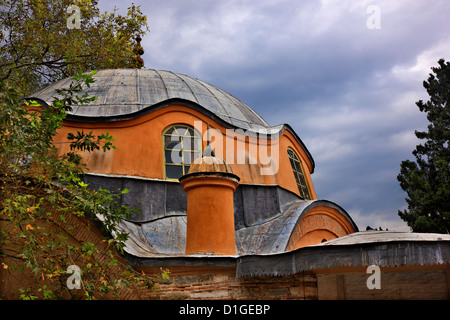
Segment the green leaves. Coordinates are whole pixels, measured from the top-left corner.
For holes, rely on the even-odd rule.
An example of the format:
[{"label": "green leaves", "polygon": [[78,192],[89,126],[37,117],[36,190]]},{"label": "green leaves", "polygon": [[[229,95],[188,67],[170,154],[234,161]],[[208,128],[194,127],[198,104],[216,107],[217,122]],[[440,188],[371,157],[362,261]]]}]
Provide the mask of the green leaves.
[{"label": "green leaves", "polygon": [[430,74],[428,81],[424,81],[423,85],[430,97],[429,101],[425,102],[420,99],[416,104],[421,112],[426,112],[430,123],[426,131],[415,131],[416,137],[425,142],[418,145],[412,153],[416,158],[415,162],[407,160],[401,163],[401,171],[397,178],[402,189],[407,192],[408,209],[398,212],[399,216],[416,232],[427,232],[450,233],[450,144],[450,63],[440,59],[437,66],[432,68],[434,74]]},{"label": "green leaves", "polygon": [[86,134],[83,130],[80,133],[79,130],[76,134],[68,133],[67,138],[70,142],[70,149],[73,150],[86,151],[90,152],[96,150],[100,150],[100,148],[105,152],[111,149],[117,149],[112,142],[116,139],[110,136],[108,132],[106,134],[102,133],[101,135],[94,136],[92,131]]},{"label": "green leaves", "polygon": [[[117,249],[121,251],[128,236],[116,227],[122,218],[134,213],[135,209],[121,203],[120,199],[128,190],[111,191],[104,189],[91,190],[83,180],[82,156],[84,152],[106,152],[115,148],[114,139],[108,132],[96,135],[92,132],[76,132],[69,134],[70,152],[61,156],[53,142],[67,115],[73,105],[89,103],[97,98],[82,93],[83,89],[93,84],[95,71],[83,73],[88,70],[111,68],[132,68],[138,66],[134,46],[137,35],[143,36],[148,30],[146,17],[137,6],[132,5],[124,16],[117,14],[117,9],[110,13],[100,13],[97,5],[98,1],[80,0],[75,3],[81,9],[81,29],[67,29],[67,7],[74,4],[72,0],[49,1],[33,0],[6,1],[0,6],[0,115],[0,223],[0,257],[3,267],[15,278],[14,272],[25,272],[24,280],[30,273],[34,277],[12,297],[24,299],[86,298],[91,299],[104,297],[112,291],[116,295],[123,284],[132,285],[152,282],[144,275],[138,275],[118,261],[113,253]],[[69,241],[78,230],[72,224],[74,217],[84,217],[101,225],[109,236],[106,248],[90,241],[78,244]],[[36,101],[20,100],[25,96],[50,83],[72,75],[74,79],[67,88],[59,90],[51,106],[45,108]],[[66,268],[74,263],[81,264],[83,276],[81,292],[70,291],[65,285]],[[100,263],[106,255],[110,259],[104,264]]]},{"label": "green leaves", "polygon": [[[116,8],[112,13],[100,13],[97,5],[98,1],[82,0],[74,2],[73,0],[46,1],[36,0],[18,0],[16,1],[3,1],[0,10],[1,39],[2,45],[0,49],[0,79],[6,80],[23,95],[29,94],[54,81],[63,79],[76,73],[94,69],[117,68],[131,68],[136,67],[136,54],[132,51],[137,34],[145,35],[148,30],[146,16],[142,14],[139,7],[132,5],[126,15],[119,15]],[[69,29],[66,23],[70,15],[66,12],[67,8],[75,3],[80,9],[80,29]]]},{"label": "green leaves", "polygon": [[[114,138],[108,133],[95,135],[91,132],[77,132],[69,134],[71,153],[67,155],[59,155],[53,141],[62,125],[68,110],[73,103],[82,103],[90,101],[91,97],[77,96],[85,86],[93,82],[92,73],[77,75],[68,89],[60,92],[60,96],[53,101],[53,107],[41,108],[42,112],[30,111],[29,107],[40,108],[35,101],[26,102],[25,107],[19,102],[17,92],[8,87],[4,81],[0,81],[0,219],[2,226],[0,230],[0,257],[3,267],[14,277],[27,280],[25,284],[13,297],[22,299],[101,298],[111,294],[117,295],[123,285],[135,286],[152,282],[147,277],[135,274],[131,277],[122,275],[122,270],[129,269],[118,261],[115,253],[123,252],[124,244],[129,234],[120,231],[118,224],[137,210],[122,203],[121,198],[128,190],[113,191],[101,188],[92,191],[83,180],[83,168],[81,154],[85,152],[106,152],[114,148]],[[86,218],[89,223],[95,222],[109,238],[100,244],[89,241],[74,244],[73,240],[80,227],[73,224],[75,218]],[[65,284],[67,267],[75,264],[82,269],[82,290],[77,292],[69,290]],[[15,272],[23,272],[25,276],[16,277]]]}]

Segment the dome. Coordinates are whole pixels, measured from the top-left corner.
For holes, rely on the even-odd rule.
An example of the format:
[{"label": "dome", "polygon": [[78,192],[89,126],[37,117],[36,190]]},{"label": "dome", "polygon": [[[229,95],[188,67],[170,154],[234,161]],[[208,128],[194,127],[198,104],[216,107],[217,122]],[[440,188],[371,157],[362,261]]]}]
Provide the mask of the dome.
[{"label": "dome", "polygon": [[[96,81],[82,92],[94,96],[98,96],[96,100],[84,105],[74,106],[70,114],[78,119],[88,121],[94,117],[97,121],[101,118],[128,118],[132,115],[141,111],[167,105],[166,101],[181,100],[206,110],[227,123],[239,128],[257,130],[270,128],[267,122],[262,119],[257,113],[244,103],[230,94],[210,84],[188,76],[167,71],[148,69],[106,69],[98,71],[93,77]],[[27,97],[29,99],[39,99],[50,104],[57,89],[68,87],[72,79],[68,78],[51,85]]]},{"label": "dome", "polygon": [[[87,104],[73,106],[66,119],[74,121],[94,123],[133,119],[142,115],[175,103],[183,104],[203,113],[212,119],[227,127],[243,129],[247,135],[266,134],[272,139],[281,135],[284,130],[290,132],[306,152],[314,171],[314,160],[306,147],[295,131],[287,124],[271,126],[253,110],[239,99],[215,86],[189,76],[168,71],[149,69],[104,69],[98,71],[92,78],[96,81],[82,91],[84,93],[98,98]],[[44,105],[51,105],[57,89],[68,88],[73,78],[68,78],[59,81],[26,97],[29,100],[36,100]]]}]

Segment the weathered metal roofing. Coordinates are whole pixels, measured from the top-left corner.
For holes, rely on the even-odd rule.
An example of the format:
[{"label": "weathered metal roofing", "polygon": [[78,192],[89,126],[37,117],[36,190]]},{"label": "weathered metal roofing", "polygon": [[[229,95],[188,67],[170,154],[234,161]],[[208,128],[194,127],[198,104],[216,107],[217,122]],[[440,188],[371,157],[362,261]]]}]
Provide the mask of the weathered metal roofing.
[{"label": "weathered metal roofing", "polygon": [[372,265],[376,265],[380,267],[429,266],[446,265],[450,264],[450,235],[403,232],[362,231],[316,245],[307,246],[291,251],[273,254],[230,256],[198,255],[191,256],[177,255],[126,255],[126,259],[134,265],[144,266],[197,265],[219,265],[236,266],[236,277],[257,276],[280,276],[315,270],[340,267],[366,267]]},{"label": "weathered metal roofing", "polygon": [[[95,82],[82,91],[90,96],[94,96],[98,98],[88,104],[71,106],[73,110],[68,114],[67,120],[91,122],[124,120],[137,117],[144,113],[175,103],[183,103],[202,111],[215,120],[230,127],[244,129],[248,135],[257,134],[263,134],[271,138],[276,138],[285,130],[291,133],[303,148],[312,164],[312,174],[315,166],[314,160],[307,148],[294,130],[287,124],[271,126],[249,106],[237,98],[217,87],[200,80],[181,74],[168,71],[149,69],[106,69],[98,71],[93,77]],[[36,100],[51,105],[57,89],[67,88],[73,79],[68,78],[57,82],[26,97],[29,100]]]},{"label": "weathered metal roofing", "polygon": [[128,232],[129,238],[126,243],[125,251],[135,256],[142,257],[148,257],[160,255],[179,255],[184,253],[186,244],[186,240],[187,216],[173,216],[155,220],[149,223],[138,224],[123,220],[120,224],[120,228],[125,231]]},{"label": "weathered metal roofing", "polygon": [[338,267],[356,267],[374,265],[381,267],[440,265],[450,264],[450,235],[413,233],[408,232],[362,231],[316,245],[304,247],[291,251],[277,254],[251,255],[239,257],[237,263],[237,277],[251,276],[286,275],[305,271]]},{"label": "weathered metal roofing", "polygon": [[[303,215],[316,206],[327,206],[335,208],[343,214],[354,226],[357,231],[357,227],[345,211],[337,205],[332,202],[324,200],[312,200],[308,201],[300,200],[295,202],[277,217],[263,223],[249,227],[244,227],[236,231],[236,251],[239,256],[254,254],[275,254],[285,252],[287,246],[291,235]],[[185,215],[167,217],[143,223],[136,223],[129,221],[121,221],[120,228],[131,235],[126,244],[125,251],[134,256],[145,258],[151,257],[184,255],[186,232],[186,217]]]},{"label": "weathered metal roofing", "polygon": [[363,231],[354,233],[338,238],[327,241],[316,245],[317,246],[344,245],[348,245],[364,243],[377,243],[381,242],[404,241],[450,241],[450,234],[424,233],[419,233],[396,231]]},{"label": "weathered metal roofing", "polygon": [[255,254],[272,254],[285,252],[289,242],[292,233],[302,217],[306,213],[313,208],[319,206],[324,206],[331,207],[339,211],[352,224],[354,229],[358,230],[356,225],[346,211],[336,204],[326,200],[313,200],[305,201],[301,200],[295,202],[280,215],[274,219],[268,221],[254,226],[240,229],[236,233],[236,238],[238,253],[242,255]]},{"label": "weathered metal roofing", "polygon": [[[166,71],[150,69],[105,69],[98,71],[93,77],[95,81],[90,88],[86,88],[83,92],[93,96],[97,96],[96,100],[88,104],[73,107],[72,115],[80,117],[113,117],[129,115],[171,99],[180,99],[197,104],[206,109],[226,122],[240,128],[249,129],[265,129],[271,126],[247,105],[232,95],[206,82],[181,74]],[[49,105],[56,89],[68,87],[72,79],[68,78],[55,83],[27,97],[43,100]]]},{"label": "weathered metal roofing", "polygon": [[143,258],[148,258],[162,256],[180,256],[184,255],[186,244],[187,218],[184,216],[176,216],[166,217],[149,222],[143,223],[137,223],[125,220],[121,221],[118,226],[121,231],[129,234],[124,251],[133,256]]}]

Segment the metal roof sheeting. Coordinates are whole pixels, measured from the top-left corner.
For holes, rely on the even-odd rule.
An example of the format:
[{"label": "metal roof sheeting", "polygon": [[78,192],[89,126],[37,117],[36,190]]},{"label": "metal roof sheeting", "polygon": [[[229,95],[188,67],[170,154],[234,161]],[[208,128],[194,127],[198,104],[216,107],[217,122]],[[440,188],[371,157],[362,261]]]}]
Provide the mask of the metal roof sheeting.
[{"label": "metal roof sheeting", "polygon": [[[357,230],[356,226],[346,212],[337,205],[329,201],[323,200],[314,200],[306,201],[300,200],[295,202],[282,213],[269,221],[249,227],[245,227],[236,231],[236,249],[239,256],[254,254],[276,254],[285,252],[287,246],[292,232],[303,215],[316,206],[328,206],[336,209],[342,214],[347,217]],[[139,257],[145,258],[163,256],[175,256],[184,255],[186,236],[186,216],[171,216],[143,223],[137,223],[129,221],[122,221],[119,226],[122,230],[130,234],[130,238],[126,243],[125,251],[130,254]]]},{"label": "metal roof sheeting", "polygon": [[342,245],[349,245],[361,243],[370,243],[400,241],[450,241],[450,234],[424,233],[419,233],[396,231],[363,231],[354,233],[338,238],[327,241],[316,245],[317,246]]},{"label": "metal roof sheeting", "polygon": [[[82,92],[98,98],[88,104],[75,106],[70,114],[79,117],[114,117],[128,115],[171,99],[182,99],[200,105],[228,123],[239,128],[256,130],[270,128],[269,124],[247,105],[240,100],[228,93],[210,84],[188,76],[168,71],[149,69],[106,69],[98,71],[93,77],[96,81]],[[29,99],[40,99],[51,105],[56,90],[68,87],[71,82],[70,78],[55,83],[27,97]]]},{"label": "metal roof sheeting", "polygon": [[[150,69],[106,69],[98,71],[93,77],[95,82],[81,92],[98,98],[87,104],[72,106],[72,111],[68,112],[67,120],[86,122],[95,122],[114,121],[131,119],[165,106],[176,103],[182,103],[202,112],[220,123],[233,128],[245,129],[247,135],[265,135],[270,139],[278,137],[284,130],[288,130],[295,138],[305,151],[312,165],[311,173],[313,173],[315,165],[313,157],[295,131],[287,124],[271,126],[251,108],[242,101],[217,87],[200,80],[181,74],[166,71]],[[68,88],[73,79],[68,78],[59,81],[26,97],[27,100],[36,100],[41,103],[51,104],[56,94],[57,89]]]},{"label": "metal roof sheeting", "polygon": [[285,252],[289,242],[292,233],[302,217],[306,213],[313,208],[319,206],[324,206],[333,208],[339,211],[352,225],[355,230],[359,230],[356,225],[346,211],[336,204],[326,200],[312,200],[302,201],[296,201],[290,206],[280,215],[274,219],[257,225],[241,229],[236,231],[236,239],[238,252],[240,255],[259,254],[272,254]]},{"label": "metal roof sheeting", "polygon": [[305,271],[339,267],[357,267],[373,265],[382,267],[450,265],[450,235],[413,233],[407,232],[382,232],[362,231],[316,245],[307,246],[291,251],[277,254],[251,255],[239,257],[236,265],[238,277],[253,276],[278,276],[292,274]]}]

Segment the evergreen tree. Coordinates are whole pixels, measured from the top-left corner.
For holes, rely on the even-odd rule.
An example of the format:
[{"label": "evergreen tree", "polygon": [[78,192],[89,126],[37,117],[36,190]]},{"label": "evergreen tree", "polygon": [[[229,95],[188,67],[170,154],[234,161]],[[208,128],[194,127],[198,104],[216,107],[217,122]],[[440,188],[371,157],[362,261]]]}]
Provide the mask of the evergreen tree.
[{"label": "evergreen tree", "polygon": [[426,113],[429,123],[427,131],[415,131],[416,137],[425,143],[417,145],[412,153],[417,158],[415,162],[408,160],[402,161],[400,173],[397,178],[401,187],[408,194],[406,199],[408,206],[407,210],[399,211],[399,216],[416,232],[450,233],[450,169],[449,165],[450,159],[449,139],[450,135],[450,63],[441,58],[438,62],[439,66],[431,68],[434,74],[430,74],[428,80],[422,83],[430,98],[426,103],[421,100],[415,102],[420,111]]}]

